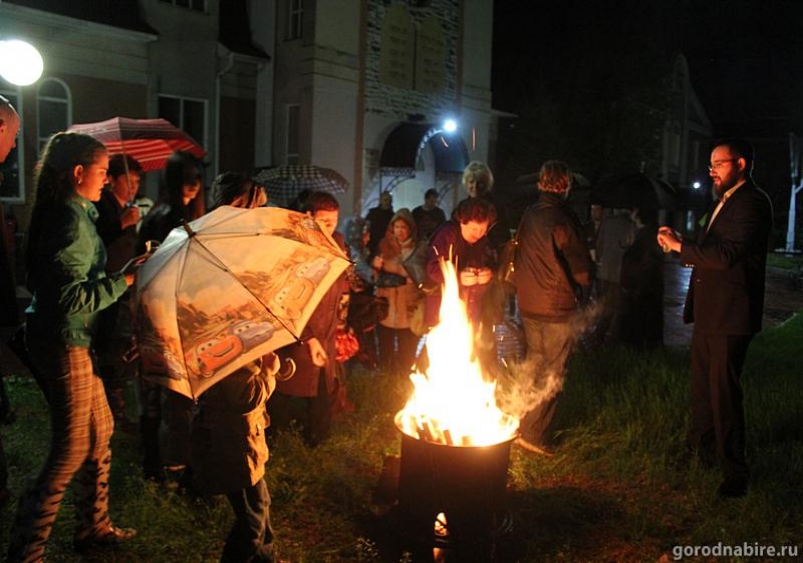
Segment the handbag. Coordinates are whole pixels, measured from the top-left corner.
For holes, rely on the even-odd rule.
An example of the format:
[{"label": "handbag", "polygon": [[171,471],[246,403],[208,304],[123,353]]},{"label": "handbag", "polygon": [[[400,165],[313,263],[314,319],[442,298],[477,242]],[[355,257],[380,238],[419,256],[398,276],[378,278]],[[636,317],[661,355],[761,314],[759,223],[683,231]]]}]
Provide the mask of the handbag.
[{"label": "handbag", "polygon": [[518,231],[514,236],[500,247],[500,255],[499,266],[497,270],[497,281],[504,289],[507,293],[515,293],[515,261],[517,256],[518,246]]},{"label": "handbag", "polygon": [[402,262],[402,266],[414,283],[420,287],[426,279],[426,274],[427,252],[429,247],[429,243],[422,243],[415,247],[408,257]]},{"label": "handbag", "polygon": [[355,355],[359,350],[359,342],[351,328],[344,328],[338,327],[335,338],[336,358],[335,356],[336,361],[341,363],[346,361]]}]

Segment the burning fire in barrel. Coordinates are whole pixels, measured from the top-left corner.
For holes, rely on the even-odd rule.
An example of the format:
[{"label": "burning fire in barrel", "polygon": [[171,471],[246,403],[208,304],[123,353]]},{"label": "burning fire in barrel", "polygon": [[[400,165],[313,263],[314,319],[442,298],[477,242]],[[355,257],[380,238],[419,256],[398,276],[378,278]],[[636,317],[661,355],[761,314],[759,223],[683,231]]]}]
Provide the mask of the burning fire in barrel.
[{"label": "burning fire in barrel", "polygon": [[496,536],[510,524],[505,508],[506,485],[510,446],[517,433],[519,420],[498,409],[495,395],[496,382],[485,379],[473,349],[474,336],[464,303],[460,300],[455,269],[449,261],[443,261],[444,283],[439,323],[427,336],[429,366],[426,373],[415,372],[410,376],[415,390],[406,405],[395,417],[395,424],[402,434],[398,510],[404,528],[412,537],[436,547],[446,547],[462,561],[461,553],[470,554],[473,561],[490,561]]}]

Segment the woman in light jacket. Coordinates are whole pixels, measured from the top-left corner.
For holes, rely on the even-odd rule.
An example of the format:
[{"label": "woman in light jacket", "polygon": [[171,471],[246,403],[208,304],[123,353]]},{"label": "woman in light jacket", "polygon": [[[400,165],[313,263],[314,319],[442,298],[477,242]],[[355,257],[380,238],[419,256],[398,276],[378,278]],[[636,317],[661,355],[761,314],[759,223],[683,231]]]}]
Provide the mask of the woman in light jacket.
[{"label": "woman in light jacket", "polygon": [[[380,323],[378,329],[379,355],[379,364],[382,371],[389,374],[406,376],[414,362],[419,338],[411,331],[411,321],[419,300],[419,289],[404,268],[403,263],[413,252],[417,246],[416,226],[412,213],[405,207],[396,212],[390,222],[384,238],[380,241],[378,254],[374,259],[373,266],[380,272],[376,290],[377,296],[387,298],[389,306],[389,313]],[[394,283],[382,283],[382,279],[393,279]]]}]

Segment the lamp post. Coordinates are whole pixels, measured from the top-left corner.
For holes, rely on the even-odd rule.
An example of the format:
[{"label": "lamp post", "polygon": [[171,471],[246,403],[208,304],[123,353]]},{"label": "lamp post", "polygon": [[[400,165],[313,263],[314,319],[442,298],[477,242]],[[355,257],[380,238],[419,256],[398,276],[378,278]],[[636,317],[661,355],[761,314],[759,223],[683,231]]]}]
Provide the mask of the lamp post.
[{"label": "lamp post", "polygon": [[38,50],[29,43],[16,39],[0,40],[0,76],[10,83],[19,86],[27,86],[35,82],[41,77],[44,65],[42,57]]},{"label": "lamp post", "polygon": [[791,187],[789,208],[785,251],[791,253],[795,253],[796,204],[797,194],[803,190],[803,179],[801,176],[801,153],[800,142],[798,138],[794,133],[790,132],[789,135],[790,155],[791,173]]}]

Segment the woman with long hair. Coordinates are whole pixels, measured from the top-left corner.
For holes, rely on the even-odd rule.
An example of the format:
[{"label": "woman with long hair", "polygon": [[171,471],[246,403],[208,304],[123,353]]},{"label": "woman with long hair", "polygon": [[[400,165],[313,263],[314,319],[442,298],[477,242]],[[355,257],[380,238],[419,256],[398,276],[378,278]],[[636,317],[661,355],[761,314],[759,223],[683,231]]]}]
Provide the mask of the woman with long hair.
[{"label": "woman with long hair", "polygon": [[[186,487],[191,476],[188,466],[190,462],[190,435],[194,405],[189,398],[142,378],[140,382],[140,401],[141,405],[140,428],[143,450],[143,470],[145,478],[159,482],[164,481],[167,474],[175,477],[180,486]],[[138,235],[137,249],[140,254],[152,248],[152,243],[162,243],[173,229],[198,218],[203,214],[195,202],[201,195],[203,172],[202,164],[190,153],[176,150],[168,159],[163,175],[163,193],[160,200],[144,219]],[[165,452],[160,447],[159,431],[164,417],[168,430]]]},{"label": "woman with long hair", "polygon": [[29,288],[34,296],[27,313],[26,343],[32,360],[41,376],[41,383],[50,408],[52,437],[50,452],[37,479],[21,499],[11,534],[8,561],[25,562],[41,560],[67,486],[72,480],[76,513],[75,550],[83,551],[97,545],[114,544],[135,536],[135,530],[113,527],[108,513],[111,452],[109,445],[114,425],[102,382],[94,368],[91,350],[93,326],[99,312],[116,301],[134,281],[134,272],[105,273],[106,252],[94,224],[98,214],[93,202],[99,201],[106,180],[109,158],[105,146],[90,136],[76,133],[56,133],[48,142],[36,169],[36,199],[32,214],[26,262]]}]

